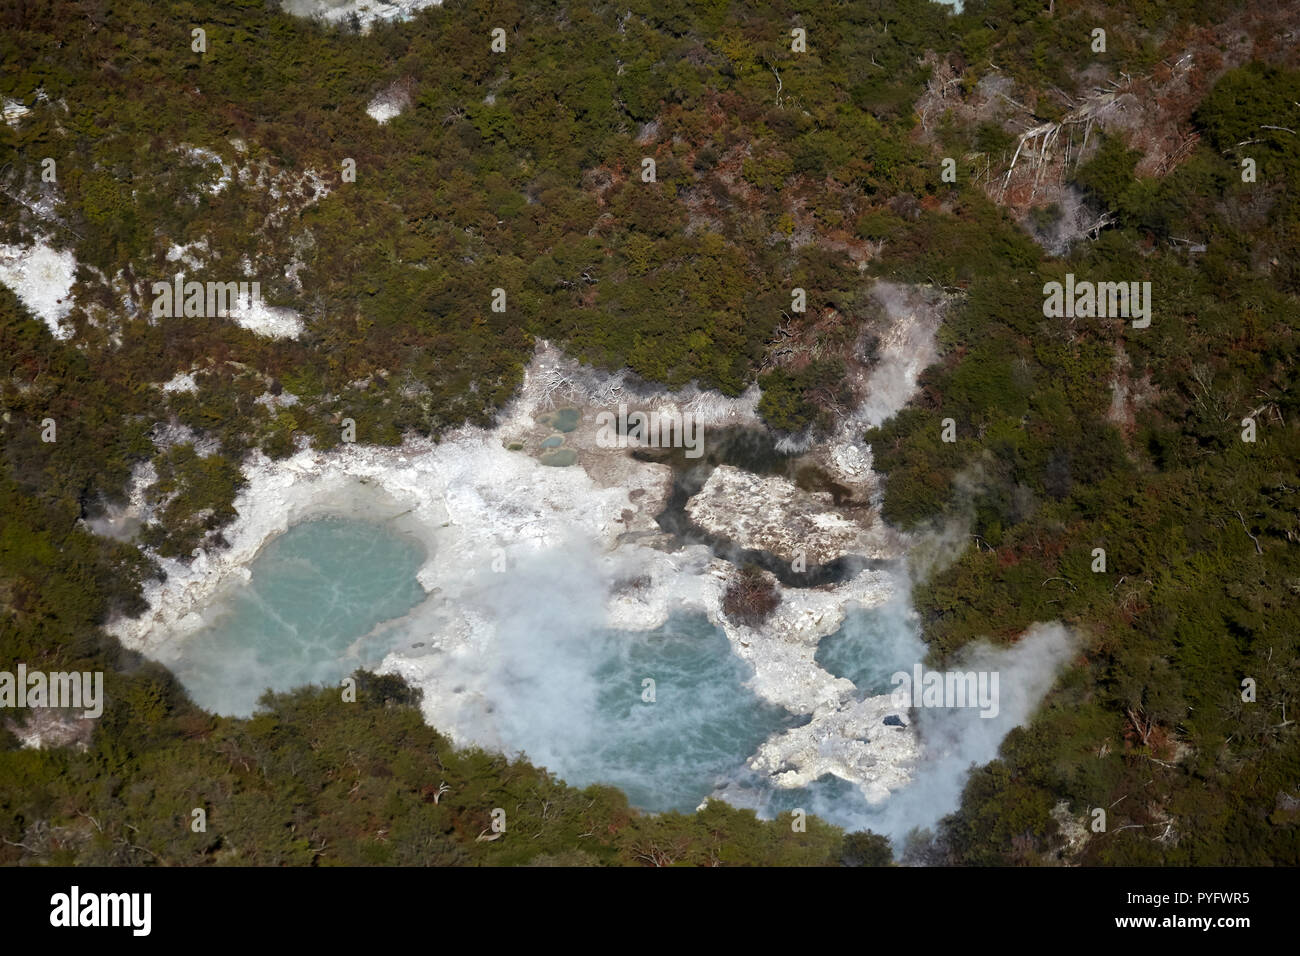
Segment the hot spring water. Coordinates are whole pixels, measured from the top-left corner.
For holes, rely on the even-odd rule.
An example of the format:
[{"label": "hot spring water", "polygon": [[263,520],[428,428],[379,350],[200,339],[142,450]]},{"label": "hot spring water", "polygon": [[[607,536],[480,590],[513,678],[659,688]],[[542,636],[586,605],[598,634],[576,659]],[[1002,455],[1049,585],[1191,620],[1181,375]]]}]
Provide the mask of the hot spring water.
[{"label": "hot spring water", "polygon": [[[753,669],[734,655],[724,634],[699,613],[676,614],[655,631],[633,632],[577,625],[583,618],[562,619],[544,602],[524,602],[508,622],[488,668],[466,678],[488,703],[485,721],[508,754],[522,753],[575,786],[606,783],[624,789],[633,804],[650,811],[691,810],[720,787],[738,788],[736,802],[776,810],[807,804],[819,794],[835,803],[856,802],[854,787],[828,778],[803,791],[774,793],[748,770],[745,762],[768,736],[807,721],[760,700],[746,686]],[[267,545],[250,566],[251,580],[224,598],[209,613],[210,624],[185,644],[183,656],[171,665],[198,704],[219,713],[250,715],[266,688],[282,691],[310,683],[333,686],[358,667],[376,668],[390,650],[428,639],[411,610],[427,599],[415,576],[426,556],[423,546],[384,523],[328,517],[299,523]],[[824,639],[817,660],[829,670],[875,692],[887,690],[888,675],[901,663],[875,651],[872,612],[854,612],[841,631]],[[573,602],[563,592],[563,577],[578,569],[561,569],[541,589],[555,588],[557,605]],[[507,590],[537,586],[520,579],[506,584]]]},{"label": "hot spring water", "polygon": [[169,663],[198,705],[223,714],[248,716],[267,688],[281,691],[316,682],[335,686],[357,667],[377,665],[390,648],[385,641],[366,638],[376,626],[404,614],[426,597],[415,576],[425,557],[424,546],[384,525],[355,519],[327,518],[298,523],[266,546],[250,566],[251,580],[207,613],[211,623],[187,642],[181,659]]}]

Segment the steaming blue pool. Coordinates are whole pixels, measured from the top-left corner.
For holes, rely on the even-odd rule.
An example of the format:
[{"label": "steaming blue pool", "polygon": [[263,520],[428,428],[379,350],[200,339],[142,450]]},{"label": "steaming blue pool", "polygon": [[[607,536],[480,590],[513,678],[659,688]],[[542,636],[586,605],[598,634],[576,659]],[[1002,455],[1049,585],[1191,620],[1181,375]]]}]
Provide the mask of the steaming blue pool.
[{"label": "steaming blue pool", "polygon": [[841,628],[820,641],[814,660],[830,674],[848,679],[856,685],[859,697],[891,693],[895,689],[889,678],[900,669],[909,670],[915,657],[915,649],[908,647],[909,653],[897,653],[890,650],[900,632],[894,619],[877,609],[849,611]]},{"label": "steaming blue pool", "polygon": [[268,688],[281,691],[312,683],[334,685],[359,666],[375,666],[390,648],[384,640],[360,641],[378,624],[402,616],[426,597],[415,576],[425,557],[424,546],[387,525],[351,519],[325,518],[298,523],[266,546],[250,566],[252,579],[215,610],[211,624],[186,643],[183,658],[170,664],[197,704],[221,714],[244,716],[253,713],[258,699]]},{"label": "steaming blue pool", "polygon": [[[517,747],[573,785],[612,784],[626,792],[633,805],[652,811],[692,811],[717,787],[746,774],[745,761],[770,734],[800,722],[783,709],[760,701],[745,685],[753,669],[734,655],[724,634],[699,613],[672,616],[661,628],[649,632],[599,631],[553,647],[544,672],[534,675],[540,687],[534,692],[524,674],[516,675],[509,698],[496,706]],[[555,700],[558,687],[563,687],[564,701]]]},{"label": "steaming blue pool", "polygon": [[[828,778],[805,790],[774,793],[748,770],[746,761],[769,735],[806,721],[760,700],[746,686],[753,669],[734,655],[724,634],[699,613],[676,614],[658,629],[644,632],[616,631],[591,623],[604,620],[602,588],[594,586],[592,569],[553,552],[512,570],[513,578],[485,580],[484,602],[498,621],[498,637],[463,671],[448,670],[445,688],[466,684],[468,700],[484,702],[481,713],[469,712],[458,732],[516,755],[520,753],[574,785],[611,784],[625,791],[634,805],[650,811],[691,811],[720,787],[771,812],[810,804],[857,802],[841,783]],[[266,546],[250,567],[251,581],[214,608],[209,625],[184,644],[184,657],[170,664],[198,704],[222,714],[249,715],[267,688],[283,691],[307,684],[333,685],[357,667],[376,667],[391,649],[430,641],[430,625],[407,613],[427,599],[415,576],[426,556],[422,545],[385,524],[330,517],[298,524]],[[865,691],[884,692],[898,663],[881,646],[889,627],[873,612],[852,613],[840,631],[824,640],[817,660],[831,672],[854,680]]]}]

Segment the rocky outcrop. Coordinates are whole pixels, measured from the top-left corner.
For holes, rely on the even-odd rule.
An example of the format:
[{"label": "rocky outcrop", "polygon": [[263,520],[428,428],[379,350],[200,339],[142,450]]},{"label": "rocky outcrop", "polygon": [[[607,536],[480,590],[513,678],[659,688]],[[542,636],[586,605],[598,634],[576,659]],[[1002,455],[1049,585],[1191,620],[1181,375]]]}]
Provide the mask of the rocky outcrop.
[{"label": "rocky outcrop", "polygon": [[743,548],[767,551],[790,563],[802,557],[807,565],[819,565],[850,554],[879,559],[899,558],[903,550],[900,540],[869,511],[861,510],[851,518],[838,512],[829,493],[804,491],[783,477],[756,475],[728,465],[720,465],[714,470],[699,493],[686,504],[686,512],[705,532],[726,538]]},{"label": "rocky outcrop", "polygon": [[[666,465],[638,461],[619,448],[604,447],[594,436],[594,409],[624,386],[578,379],[557,352],[544,347],[526,373],[522,391],[492,429],[462,428],[437,443],[412,439],[399,448],[349,445],[324,453],[305,449],[279,463],[257,455],[244,464],[247,484],[235,501],[238,519],[223,531],[227,548],[197,552],[190,562],[163,560],[167,578],[146,588],[150,609],[141,619],[117,621],[112,628],[125,644],[165,660],[176,655],[224,589],[247,582],[249,565],[267,542],[299,521],[325,514],[393,521],[425,543],[427,558],[417,577],[429,596],[397,626],[421,637],[387,655],[380,669],[401,675],[424,690],[425,719],[458,742],[509,750],[512,741],[493,739],[492,667],[503,650],[500,628],[518,623],[501,616],[511,579],[493,573],[558,561],[563,579],[602,595],[589,626],[650,632],[681,611],[702,613],[726,634],[734,654],[754,667],[748,685],[759,698],[810,720],[802,726],[773,734],[749,760],[778,787],[798,787],[829,773],[853,783],[875,802],[907,780],[919,746],[912,727],[882,727],[884,715],[898,712],[886,697],[858,700],[857,687],[816,664],[818,642],[842,626],[847,608],[880,606],[895,592],[894,580],[885,572],[866,570],[833,585],[782,589],[780,606],[753,628],[729,620],[722,610],[722,595],[736,568],[701,545],[672,546],[654,520],[668,499],[672,474]],[[693,520],[743,546],[769,551],[793,562],[802,551],[810,566],[848,554],[894,558],[903,548],[867,506],[839,514],[829,494],[803,491],[782,478],[765,478],[722,465],[688,506]],[[578,412],[577,426],[563,437],[577,457],[573,467],[548,467],[533,453],[558,397]],[[729,424],[750,418],[753,397],[707,403],[705,394],[662,396]],[[865,447],[842,439],[835,461],[867,484],[873,480]]]},{"label": "rocky outcrop", "polygon": [[813,721],[766,741],[749,763],[752,769],[771,774],[776,785],[789,788],[806,786],[827,773],[855,782],[870,803],[878,804],[911,779],[911,769],[919,754],[918,738],[906,726],[882,727],[882,714],[896,707],[887,695],[856,700],[849,698],[814,713]]}]

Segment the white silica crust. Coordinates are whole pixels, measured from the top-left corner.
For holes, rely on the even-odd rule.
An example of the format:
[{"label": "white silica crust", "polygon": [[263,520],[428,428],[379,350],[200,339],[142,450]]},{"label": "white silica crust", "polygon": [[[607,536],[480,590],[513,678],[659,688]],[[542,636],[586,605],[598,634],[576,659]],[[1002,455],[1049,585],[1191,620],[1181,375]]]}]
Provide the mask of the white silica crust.
[{"label": "white silica crust", "polygon": [[77,264],[74,254],[69,250],[61,251],[55,249],[43,239],[29,246],[0,245],[0,281],[11,288],[28,309],[45,323],[55,338],[67,339],[73,330],[62,327],[62,320],[67,317],[73,307],[72,286],[74,282]]},{"label": "white silica crust", "polygon": [[[777,787],[801,787],[828,773],[851,782],[873,803],[908,781],[920,747],[913,727],[881,726],[884,715],[898,712],[885,697],[860,700],[853,682],[830,674],[813,660],[820,640],[840,628],[848,609],[882,606],[897,589],[889,573],[867,570],[837,584],[813,588],[782,588],[780,606],[757,628],[734,623],[722,612],[722,596],[736,569],[701,545],[673,545],[654,520],[667,502],[673,475],[667,465],[641,461],[597,441],[596,413],[625,400],[640,407],[691,409],[719,425],[753,423],[756,392],[730,399],[693,388],[671,393],[581,368],[544,343],[527,369],[520,393],[491,429],[464,427],[436,442],[412,438],[398,448],[355,444],[324,452],[305,449],[278,463],[256,454],[243,465],[247,484],[234,501],[238,518],[223,531],[226,548],[197,552],[191,563],[162,559],[168,579],[145,587],[150,610],[137,620],[117,620],[111,628],[127,645],[164,660],[176,658],[225,590],[248,582],[250,564],[267,542],[308,517],[330,515],[392,521],[424,542],[427,558],[417,577],[429,597],[402,619],[380,626],[404,637],[380,666],[422,688],[424,717],[456,742],[510,750],[511,740],[497,739],[490,693],[494,655],[520,652],[502,631],[519,624],[505,609],[515,582],[538,562],[561,567],[576,583],[570,597],[584,626],[651,632],[677,613],[701,613],[726,634],[734,654],[754,668],[748,686],[762,700],[810,720],[802,726],[772,734],[747,761]],[[818,558],[840,553],[884,553],[878,516],[862,508],[855,519],[838,515],[829,496],[804,493],[780,479],[762,479],[724,466],[694,511],[714,528],[747,545],[788,553],[796,542],[778,539],[782,521],[818,545]],[[539,460],[538,445],[553,429],[538,418],[565,406],[579,409],[580,424],[562,437],[578,459],[569,467],[550,467]],[[845,437],[831,457],[863,483],[873,482],[868,449]],[[890,538],[891,555],[901,553],[901,541]]]},{"label": "white silica crust", "polygon": [[366,111],[368,115],[382,126],[392,119],[398,116],[402,111],[400,107],[388,101],[381,101],[377,99],[369,104]]},{"label": "white silica crust", "polygon": [[398,82],[391,85],[377,94],[368,105],[366,110],[367,114],[379,124],[383,125],[400,115],[411,103],[412,98],[411,87]]},{"label": "white silica crust", "polygon": [[299,314],[290,308],[268,306],[263,301],[240,298],[235,308],[230,311],[230,317],[241,327],[265,337],[280,339],[297,339],[306,328]]},{"label": "white silica crust", "polygon": [[751,769],[771,774],[777,786],[789,788],[803,787],[828,774],[856,783],[869,803],[878,804],[911,780],[913,768],[920,754],[918,738],[910,726],[887,726],[884,721],[890,714],[906,720],[888,695],[868,697],[860,701],[850,697],[817,713],[810,723],[769,739],[750,762]]},{"label": "white silica crust", "polygon": [[701,491],[689,500],[685,509],[692,520],[704,530],[728,538],[743,548],[766,550],[791,563],[802,555],[808,565],[818,565],[848,555],[859,555],[871,558],[901,558],[902,540],[877,520],[868,525],[835,512],[830,493],[803,491],[782,476],[760,476],[729,465],[720,465],[712,472]]},{"label": "white silica crust", "polygon": [[437,583],[445,590],[481,557],[492,558],[496,549],[540,548],[561,543],[567,534],[578,530],[598,540],[612,538],[624,529],[614,521],[629,504],[626,489],[598,489],[581,469],[546,468],[527,456],[506,451],[492,433],[468,429],[443,442],[411,441],[396,449],[351,444],[333,452],[301,451],[285,461],[273,462],[258,454],[244,466],[248,484],[234,502],[240,517],[224,532],[230,547],[218,553],[200,551],[188,566],[177,561],[163,561],[169,579],[146,588],[152,611],[139,620],[118,622],[117,633],[130,645],[147,649],[159,640],[173,640],[202,623],[195,615],[231,579],[246,580],[246,566],[266,542],[301,520],[323,514],[384,519],[408,512],[410,526],[419,528],[437,549],[418,575],[426,589]]},{"label": "white silica crust", "polygon": [[32,111],[19,101],[3,98],[0,102],[0,117],[9,125],[16,128],[20,125],[20,120]]},{"label": "white silica crust", "polygon": [[441,0],[281,0],[281,6],[287,12],[294,15],[311,18],[319,18],[325,22],[334,25],[345,23],[354,15],[363,33],[369,32],[375,22],[409,19],[414,13],[428,7],[441,5]]},{"label": "white silica crust", "polygon": [[385,519],[403,513],[434,548],[419,577],[426,590],[439,585],[445,595],[462,578],[475,576],[480,558],[490,564],[497,555],[556,547],[576,533],[607,551],[624,532],[658,532],[653,518],[666,500],[671,476],[666,466],[635,462],[618,450],[607,452],[616,485],[599,486],[583,468],[550,468],[528,455],[506,449],[506,439],[531,421],[539,400],[527,392],[503,414],[504,423],[495,429],[463,428],[439,442],[414,438],[395,448],[351,443],[326,453],[305,449],[278,463],[256,453],[243,466],[247,483],[234,502],[238,517],[222,534],[230,545],[221,551],[198,550],[190,564],[163,558],[167,579],[145,587],[150,609],[141,619],[116,621],[112,629],[130,646],[144,648],[175,640],[203,623],[196,613],[233,580],[247,580],[246,567],[265,543],[297,522],[322,514]]}]

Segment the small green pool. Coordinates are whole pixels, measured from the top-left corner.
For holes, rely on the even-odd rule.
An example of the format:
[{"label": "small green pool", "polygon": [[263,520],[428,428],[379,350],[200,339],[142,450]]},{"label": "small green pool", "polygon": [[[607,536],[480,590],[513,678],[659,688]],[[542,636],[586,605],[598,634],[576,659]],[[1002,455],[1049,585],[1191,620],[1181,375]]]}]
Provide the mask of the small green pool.
[{"label": "small green pool", "polygon": [[541,464],[548,466],[559,467],[566,467],[575,464],[577,459],[577,453],[574,449],[562,448],[542,455],[539,460]]},{"label": "small green pool", "polygon": [[538,417],[539,422],[553,427],[560,432],[571,432],[575,430],[581,418],[581,412],[575,408],[563,408],[552,412],[548,412]]}]

